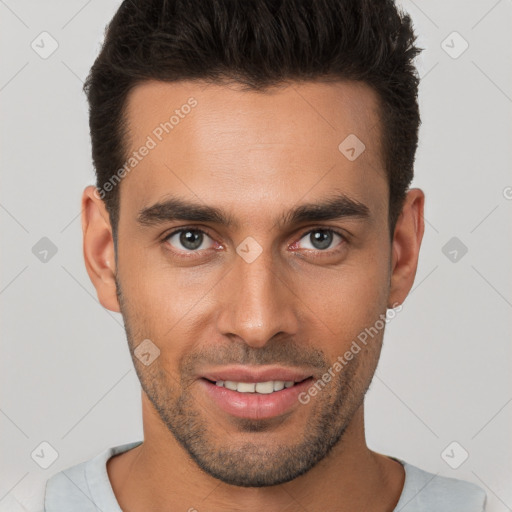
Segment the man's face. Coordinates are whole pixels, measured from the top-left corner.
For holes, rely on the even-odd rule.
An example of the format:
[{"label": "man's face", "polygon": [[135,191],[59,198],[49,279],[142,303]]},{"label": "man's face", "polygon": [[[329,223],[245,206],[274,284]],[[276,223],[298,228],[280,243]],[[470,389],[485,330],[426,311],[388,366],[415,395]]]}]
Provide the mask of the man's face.
[{"label": "man's face", "polygon": [[[262,93],[242,91],[234,86],[186,82],[170,84],[147,82],[136,87],[128,98],[129,153],[148,143],[149,135],[155,144],[121,182],[116,279],[121,307],[132,352],[144,340],[151,340],[161,353],[149,366],[132,356],[143,390],[157,411],[152,421],[162,421],[203,470],[226,483],[244,486],[271,485],[291,480],[315,466],[341,438],[362,404],[380,354],[383,329],[366,343],[306,405],[297,399],[300,392],[306,392],[350,347],[362,331],[374,325],[389,304],[391,253],[388,222],[388,187],[382,161],[376,96],[367,86],[350,83],[294,85]],[[171,218],[171,208],[154,206],[172,199],[218,209],[231,224],[207,217]],[[346,202],[336,215],[292,217],[287,213],[303,205],[334,203],[343,196]],[[216,386],[215,381],[268,382],[252,393]],[[157,128],[174,114],[180,119],[169,132]],[[280,390],[281,382],[308,380]],[[352,159],[362,147],[354,135],[366,146],[356,160]],[[347,147],[337,148],[348,137]]]}]

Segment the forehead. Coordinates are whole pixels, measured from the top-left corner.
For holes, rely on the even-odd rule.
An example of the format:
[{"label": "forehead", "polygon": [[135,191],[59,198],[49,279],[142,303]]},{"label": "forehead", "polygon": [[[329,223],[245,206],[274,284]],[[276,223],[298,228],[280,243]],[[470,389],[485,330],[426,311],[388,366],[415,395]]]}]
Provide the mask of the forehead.
[{"label": "forehead", "polygon": [[378,100],[373,90],[364,84],[355,82],[320,83],[316,82],[294,83],[260,92],[243,90],[239,85],[215,84],[193,81],[168,83],[149,81],[136,86],[127,97],[126,116],[128,125],[127,148],[127,172],[122,183],[121,203],[129,210],[136,210],[163,199],[170,194],[192,198],[208,204],[223,205],[226,210],[251,217],[267,205],[294,205],[302,199],[311,200],[333,190],[343,192],[362,202],[375,204],[375,208],[387,208],[387,183],[381,155]]}]

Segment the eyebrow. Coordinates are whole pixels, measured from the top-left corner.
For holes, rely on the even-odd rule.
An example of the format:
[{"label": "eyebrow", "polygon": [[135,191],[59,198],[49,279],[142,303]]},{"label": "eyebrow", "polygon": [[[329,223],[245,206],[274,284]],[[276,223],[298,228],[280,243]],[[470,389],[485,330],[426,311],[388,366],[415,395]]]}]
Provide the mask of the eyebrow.
[{"label": "eyebrow", "polygon": [[[171,197],[165,200],[141,209],[136,220],[139,224],[150,227],[176,220],[213,223],[229,227],[237,228],[241,225],[230,215],[219,208],[212,206],[197,203],[177,197]],[[370,209],[364,204],[341,193],[318,202],[299,205],[284,213],[277,219],[276,223],[279,228],[289,225],[291,226],[306,222],[314,222],[347,218],[367,219],[370,215]]]}]

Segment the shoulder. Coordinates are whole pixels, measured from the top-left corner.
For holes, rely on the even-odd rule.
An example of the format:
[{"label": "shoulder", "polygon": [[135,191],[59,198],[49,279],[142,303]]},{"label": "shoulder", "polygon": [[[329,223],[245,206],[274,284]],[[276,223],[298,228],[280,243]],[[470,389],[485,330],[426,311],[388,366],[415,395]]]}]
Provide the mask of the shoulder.
[{"label": "shoulder", "polygon": [[44,512],[63,512],[66,510],[80,510],[86,512],[96,510],[91,492],[88,485],[86,474],[87,466],[95,459],[91,459],[63,470],[54,475],[48,480],[46,484],[44,504],[45,504]]},{"label": "shoulder", "polygon": [[396,512],[420,512],[436,510],[436,512],[452,512],[456,510],[462,512],[484,512],[486,503],[486,494],[484,490],[475,484],[462,480],[431,473],[397,458],[403,464],[405,471],[405,482],[401,497],[395,509]]},{"label": "shoulder", "polygon": [[55,474],[46,483],[44,505],[44,512],[68,512],[72,510],[80,510],[80,512],[97,512],[99,505],[110,505],[100,510],[119,510],[111,507],[117,506],[113,492],[109,482],[106,466],[107,460],[111,457],[135,447],[142,442],[138,441],[109,448],[100,453],[93,458],[70,467]]}]

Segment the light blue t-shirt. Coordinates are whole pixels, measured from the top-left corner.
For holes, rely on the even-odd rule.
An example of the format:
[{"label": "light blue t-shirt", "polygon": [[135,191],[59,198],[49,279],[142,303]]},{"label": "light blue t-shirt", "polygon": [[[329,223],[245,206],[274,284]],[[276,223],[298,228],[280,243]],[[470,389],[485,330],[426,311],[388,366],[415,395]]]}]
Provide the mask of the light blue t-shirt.
[{"label": "light blue t-shirt", "polygon": [[[111,486],[106,467],[107,460],[117,454],[122,453],[138,446],[143,441],[137,441],[108,449],[91,459],[60,472],[51,477],[46,484],[45,503],[45,512],[122,512]],[[399,459],[394,458],[405,467],[405,482],[399,501],[393,512],[484,512],[486,503],[486,494],[481,488],[474,484],[457,479],[439,476],[420,469]]]}]

